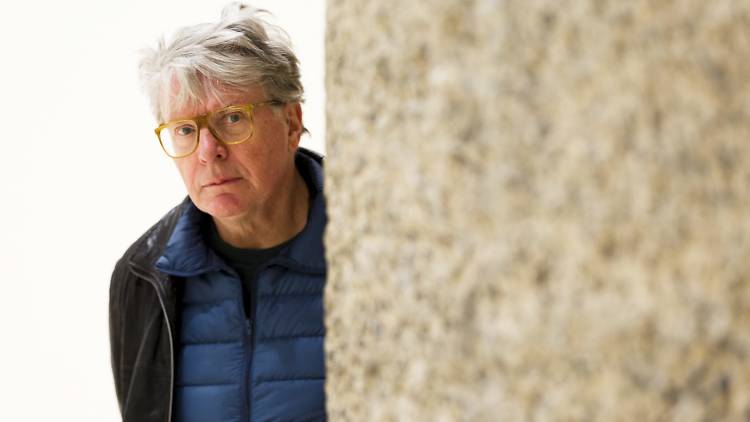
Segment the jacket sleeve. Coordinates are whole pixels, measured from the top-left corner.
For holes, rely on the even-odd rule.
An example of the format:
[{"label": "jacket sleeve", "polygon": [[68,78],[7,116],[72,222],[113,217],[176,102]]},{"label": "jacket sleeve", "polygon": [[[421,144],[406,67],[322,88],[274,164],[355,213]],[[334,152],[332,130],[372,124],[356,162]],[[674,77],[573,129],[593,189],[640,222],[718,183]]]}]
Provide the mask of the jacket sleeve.
[{"label": "jacket sleeve", "polygon": [[121,413],[124,406],[125,399],[124,395],[125,393],[122,383],[122,370],[123,366],[122,355],[123,346],[122,342],[123,332],[123,292],[128,276],[128,270],[123,258],[117,262],[111,278],[110,287],[109,310],[109,327],[111,358],[111,363],[116,393]]}]

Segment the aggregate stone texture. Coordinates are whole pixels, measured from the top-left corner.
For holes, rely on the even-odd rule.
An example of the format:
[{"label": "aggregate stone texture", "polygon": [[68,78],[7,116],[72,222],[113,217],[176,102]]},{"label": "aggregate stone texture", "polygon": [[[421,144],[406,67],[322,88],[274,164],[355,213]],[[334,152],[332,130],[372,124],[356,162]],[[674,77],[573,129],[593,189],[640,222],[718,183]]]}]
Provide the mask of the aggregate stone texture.
[{"label": "aggregate stone texture", "polygon": [[329,276],[326,294],[327,405],[331,421],[748,421],[750,413],[750,0],[444,0],[414,1],[329,0],[327,15],[327,143],[326,176],[330,223],[326,235]]}]

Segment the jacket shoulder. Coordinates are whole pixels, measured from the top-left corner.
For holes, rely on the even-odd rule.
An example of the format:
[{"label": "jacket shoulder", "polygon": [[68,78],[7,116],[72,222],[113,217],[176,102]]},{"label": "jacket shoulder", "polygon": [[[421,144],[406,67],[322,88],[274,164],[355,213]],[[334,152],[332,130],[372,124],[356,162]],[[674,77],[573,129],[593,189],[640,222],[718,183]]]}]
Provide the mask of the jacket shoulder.
[{"label": "jacket shoulder", "polygon": [[166,244],[181,214],[187,199],[170,210],[166,214],[147,230],[134,242],[130,245],[123,255],[118,261],[115,268],[116,273],[119,267],[126,266],[133,262],[144,267],[151,267],[158,258],[162,254]]}]

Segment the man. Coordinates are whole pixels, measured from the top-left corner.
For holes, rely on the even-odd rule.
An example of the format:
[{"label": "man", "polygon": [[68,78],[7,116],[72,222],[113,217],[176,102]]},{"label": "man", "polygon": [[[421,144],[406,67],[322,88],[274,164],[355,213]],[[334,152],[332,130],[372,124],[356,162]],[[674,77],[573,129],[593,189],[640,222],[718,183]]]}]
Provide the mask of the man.
[{"label": "man", "polygon": [[281,36],[282,31],[260,20],[258,11],[234,3],[225,9],[219,22],[182,28],[171,40],[146,53],[141,63],[142,77],[159,124],[155,132],[164,151],[174,161],[190,196],[168,213],[131,246],[117,264],[112,277],[110,295],[110,339],[115,386],[123,420],[136,422],[247,421],[325,421],[322,293],[326,274],[322,236],[326,222],[321,157],[298,147],[304,129],[300,103],[303,94],[296,57]]}]

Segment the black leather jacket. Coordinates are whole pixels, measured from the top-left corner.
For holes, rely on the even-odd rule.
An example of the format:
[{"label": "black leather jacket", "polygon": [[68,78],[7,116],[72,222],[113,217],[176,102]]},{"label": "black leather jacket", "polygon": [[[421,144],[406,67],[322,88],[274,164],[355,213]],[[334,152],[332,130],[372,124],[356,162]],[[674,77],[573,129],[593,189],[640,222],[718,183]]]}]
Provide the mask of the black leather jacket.
[{"label": "black leather jacket", "polygon": [[176,303],[180,293],[175,290],[180,283],[169,282],[169,278],[154,269],[155,261],[160,257],[180,215],[182,204],[172,210],[135,242],[117,263],[112,276],[110,290],[110,328],[111,360],[116,392],[123,422],[171,422],[172,410],[175,351],[175,330],[178,316]]}]

